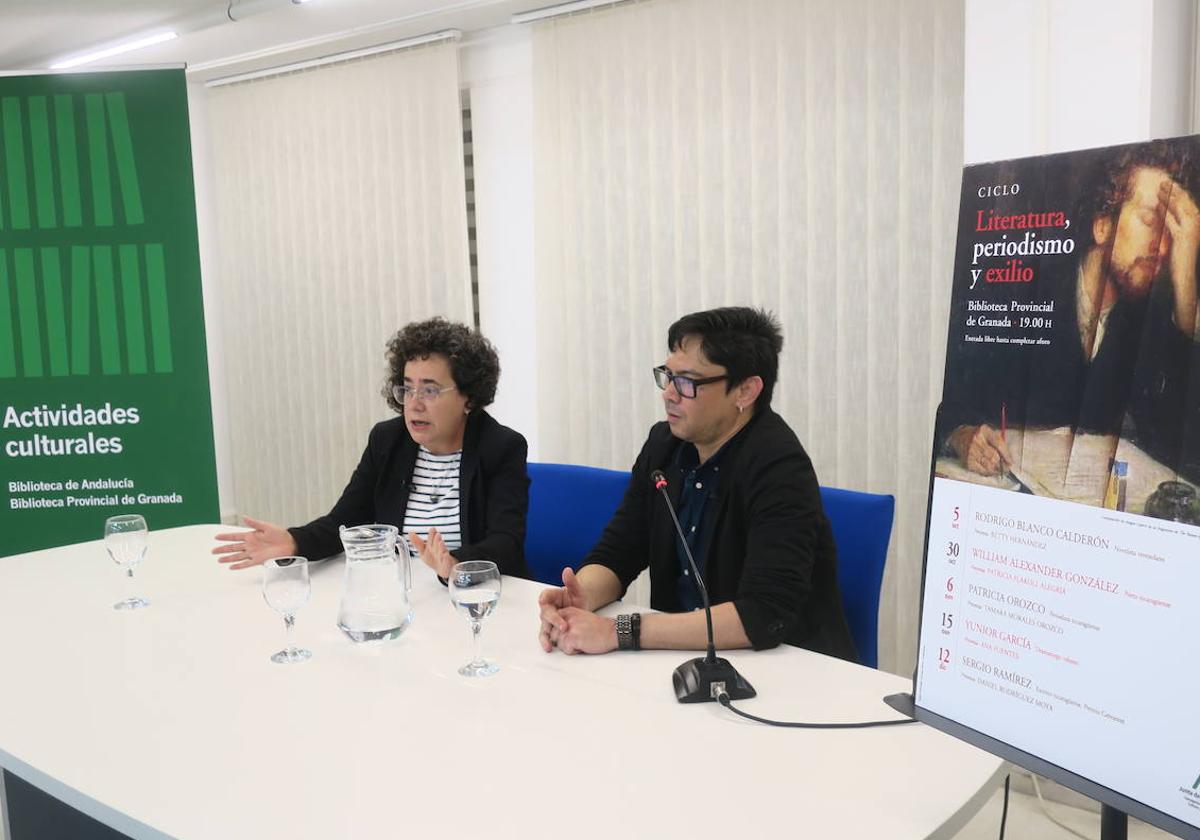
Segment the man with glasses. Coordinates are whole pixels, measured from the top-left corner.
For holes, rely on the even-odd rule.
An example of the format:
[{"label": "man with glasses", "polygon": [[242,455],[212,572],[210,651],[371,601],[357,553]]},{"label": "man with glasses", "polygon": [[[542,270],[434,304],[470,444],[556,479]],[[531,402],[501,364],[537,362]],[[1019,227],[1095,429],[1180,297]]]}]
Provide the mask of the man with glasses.
[{"label": "man with glasses", "polygon": [[[679,319],[668,329],[668,360],[654,371],[654,380],[662,391],[666,420],[653,426],[633,469],[630,485],[620,507],[577,573],[564,569],[562,588],[547,589],[540,597],[540,643],[545,651],[597,653],[646,648],[703,649],[708,641],[702,601],[664,499],[656,489],[651,475],[662,470],[684,534],[711,596],[716,644],[720,648],[768,648],[786,642],[853,661],[857,658],[842,609],[836,574],[836,553],[830,525],[824,513],[812,464],[792,430],[770,407],[783,339],[777,321],[764,311],[735,306],[695,313]],[[651,579],[651,604],[659,613],[601,618],[595,611],[621,597],[628,586],[648,567]]]}]

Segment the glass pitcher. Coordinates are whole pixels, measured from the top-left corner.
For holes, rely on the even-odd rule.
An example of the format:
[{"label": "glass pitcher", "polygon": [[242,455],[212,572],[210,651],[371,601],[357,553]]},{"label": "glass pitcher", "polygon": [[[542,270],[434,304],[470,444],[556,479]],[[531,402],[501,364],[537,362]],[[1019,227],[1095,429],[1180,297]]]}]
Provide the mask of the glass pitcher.
[{"label": "glass pitcher", "polygon": [[397,638],[411,622],[413,613],[409,595],[411,591],[411,573],[406,539],[403,552],[397,554],[398,529],[393,525],[370,524],[351,527],[340,526],[339,531],[345,554],[344,591],[338,618],[338,627],[355,642],[378,641]]}]

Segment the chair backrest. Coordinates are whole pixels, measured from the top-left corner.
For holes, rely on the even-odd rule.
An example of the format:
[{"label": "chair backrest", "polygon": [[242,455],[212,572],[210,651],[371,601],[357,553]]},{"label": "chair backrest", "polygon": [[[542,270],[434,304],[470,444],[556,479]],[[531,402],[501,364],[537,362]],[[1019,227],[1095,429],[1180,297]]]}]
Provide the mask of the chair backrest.
[{"label": "chair backrest", "polygon": [[838,576],[845,614],[862,663],[871,667],[878,666],[878,623],[880,591],[894,515],[895,499],[892,495],[871,494],[829,487],[820,487],[825,512],[831,522],[837,548]]},{"label": "chair backrest", "polygon": [[527,472],[531,481],[525,545],[525,558],[534,578],[544,583],[560,584],[563,567],[577,568],[584,557],[595,544],[617,508],[629,484],[630,476],[628,472],[565,464],[527,463]]}]

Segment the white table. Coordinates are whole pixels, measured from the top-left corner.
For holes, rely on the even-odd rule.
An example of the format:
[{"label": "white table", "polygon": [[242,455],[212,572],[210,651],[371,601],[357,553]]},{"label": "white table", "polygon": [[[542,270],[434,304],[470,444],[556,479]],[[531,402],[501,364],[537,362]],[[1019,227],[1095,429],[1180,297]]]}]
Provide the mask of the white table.
[{"label": "white table", "polygon": [[[590,657],[543,653],[535,641],[537,583],[506,578],[499,611],[484,624],[484,647],[503,669],[492,678],[468,680],[455,672],[470,656],[468,624],[449,605],[445,589],[423,568],[415,576],[415,622],[400,639],[377,646],[355,646],[334,626],[343,575],[340,560],[313,567],[313,600],[297,617],[297,641],[315,654],[307,664],[280,666],[267,660],[284,642],[283,623],[261,600],[259,569],[231,573],[208,554],[217,525],[152,532],[148,557],[136,576],[152,607],[134,612],[115,612],[110,604],[126,594],[126,582],[96,542],[0,559],[0,765],[85,813],[135,838],[371,838],[476,836],[491,838],[734,837],[949,838],[984,802],[1004,770],[1002,761],[921,725],[823,732],[778,729],[744,721],[714,704],[680,705],[674,700],[670,674],[688,653],[648,652]],[[847,721],[895,717],[881,697],[910,687],[902,678],[786,646],[772,651],[727,654],[761,695],[738,706],[757,715],[794,720]]]}]

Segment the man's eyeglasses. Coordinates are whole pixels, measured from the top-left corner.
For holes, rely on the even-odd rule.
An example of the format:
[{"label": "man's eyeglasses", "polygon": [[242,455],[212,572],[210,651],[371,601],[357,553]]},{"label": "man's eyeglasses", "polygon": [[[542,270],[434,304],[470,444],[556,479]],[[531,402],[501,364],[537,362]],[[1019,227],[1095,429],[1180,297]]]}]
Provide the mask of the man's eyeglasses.
[{"label": "man's eyeglasses", "polygon": [[665,390],[668,384],[672,384],[676,392],[683,398],[692,399],[696,398],[698,386],[709,384],[728,379],[728,375],[723,375],[696,379],[671,373],[665,366],[654,367],[653,372],[656,384],[660,389]]},{"label": "man's eyeglasses", "polygon": [[455,386],[440,388],[435,385],[427,385],[416,388],[408,386],[395,385],[392,389],[392,395],[397,403],[406,403],[418,399],[427,404],[435,403],[442,393],[456,390]]}]

